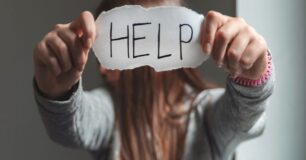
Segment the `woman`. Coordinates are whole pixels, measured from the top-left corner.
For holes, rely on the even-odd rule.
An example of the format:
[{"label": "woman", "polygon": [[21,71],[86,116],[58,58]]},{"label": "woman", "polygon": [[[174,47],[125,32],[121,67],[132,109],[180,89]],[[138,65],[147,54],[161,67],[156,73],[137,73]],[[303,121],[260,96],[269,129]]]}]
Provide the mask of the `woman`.
[{"label": "woman", "polygon": [[[155,72],[151,67],[141,67],[133,70],[117,71],[108,70],[100,66],[100,71],[108,85],[91,91],[83,91],[82,86],[81,76],[87,61],[88,53],[95,39],[96,31],[93,15],[89,12],[84,12],[75,20],[67,24],[59,24],[40,41],[34,51],[35,75],[34,87],[37,103],[50,138],[63,145],[90,151],[96,159],[147,160],[173,160],[186,159],[191,160],[204,159],[225,160],[232,159],[237,145],[243,141],[261,134],[264,128],[263,117],[267,99],[272,94],[273,84],[271,76],[271,59],[264,39],[250,26],[243,19],[224,15],[210,10],[207,15],[201,32],[203,50],[211,56],[219,67],[230,73],[225,89],[213,89],[215,86],[201,79],[195,69],[180,69],[164,72]],[[166,5],[180,5],[184,3],[179,0],[105,0],[100,6],[98,13],[125,4],[137,4],[147,7]]]}]

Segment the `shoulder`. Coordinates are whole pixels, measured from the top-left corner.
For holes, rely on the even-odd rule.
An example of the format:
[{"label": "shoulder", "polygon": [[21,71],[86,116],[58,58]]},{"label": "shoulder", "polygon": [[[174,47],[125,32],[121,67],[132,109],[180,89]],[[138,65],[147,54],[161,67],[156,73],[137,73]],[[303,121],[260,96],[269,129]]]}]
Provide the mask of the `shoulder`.
[{"label": "shoulder", "polygon": [[110,91],[106,88],[108,87],[99,87],[94,89],[93,89],[89,91],[85,91],[85,96],[93,102],[96,103],[111,106],[113,105],[113,101]]},{"label": "shoulder", "polygon": [[201,91],[196,97],[194,101],[194,105],[199,106],[199,105],[202,106],[205,104],[209,103],[213,103],[213,104],[217,101],[224,95],[225,91],[225,89],[223,88],[215,88],[213,89],[209,89]]},{"label": "shoulder", "polygon": [[203,119],[204,113],[208,108],[215,106],[215,105],[218,101],[224,94],[225,93],[225,89],[223,88],[213,88],[215,89],[210,89],[204,90],[199,93],[198,94],[195,98],[192,103],[193,109],[193,113],[198,115],[202,117]]},{"label": "shoulder", "polygon": [[89,94],[101,96],[106,96],[107,98],[111,98],[111,96],[110,91],[106,88],[108,87],[101,86],[103,87],[98,87],[89,91],[87,91]]}]

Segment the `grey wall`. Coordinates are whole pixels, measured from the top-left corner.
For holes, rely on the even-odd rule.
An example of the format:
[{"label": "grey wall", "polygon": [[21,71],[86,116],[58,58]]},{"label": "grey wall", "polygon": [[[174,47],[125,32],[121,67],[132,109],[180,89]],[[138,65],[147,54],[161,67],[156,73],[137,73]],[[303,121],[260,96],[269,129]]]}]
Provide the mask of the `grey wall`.
[{"label": "grey wall", "polygon": [[237,0],[238,15],[243,17],[257,29],[261,33],[266,37],[273,55],[276,68],[276,83],[275,92],[271,100],[269,108],[267,110],[267,125],[266,130],[263,136],[250,142],[241,145],[239,151],[239,158],[250,160],[301,160],[306,158],[306,154],[305,150],[306,146],[306,124],[305,126],[306,118],[306,71],[305,73],[306,66],[305,62],[306,58],[306,0],[259,0],[253,1]]},{"label": "grey wall", "polygon": [[[92,10],[96,6],[98,1],[66,0],[65,1],[55,0],[49,1],[43,0],[28,0],[24,1],[16,0],[0,0],[0,36],[1,55],[0,62],[0,96],[1,101],[0,114],[0,160],[16,160],[20,159],[29,160],[52,160],[56,159],[60,160],[69,159],[82,160],[89,159],[89,155],[84,152],[79,152],[62,147],[50,141],[44,129],[36,107],[32,93],[32,82],[33,74],[32,51],[36,43],[57,23],[66,23],[73,19],[82,11],[86,9]],[[95,76],[94,72],[90,73],[86,73],[92,75],[85,78],[89,79]]]},{"label": "grey wall", "polygon": [[[50,1],[42,0],[28,0],[24,1],[18,0],[0,0],[0,85],[0,98],[1,102],[0,109],[0,160],[15,160],[19,159],[32,160],[52,160],[56,159],[61,160],[66,159],[83,160],[90,159],[88,154],[82,151],[76,151],[62,147],[50,141],[47,136],[36,108],[32,92],[32,81],[33,75],[32,52],[33,48],[38,41],[57,23],[66,23],[74,19],[82,10],[93,10],[100,0],[82,1],[84,0],[54,0]],[[203,13],[210,9],[214,9],[230,15],[235,15],[235,5],[234,0],[223,2],[220,0],[194,1],[187,1],[192,2],[191,7]],[[91,55],[90,60],[87,66],[84,77],[85,88],[89,89],[101,84],[93,55]],[[214,80],[222,85],[225,75],[219,70],[215,68],[210,60],[202,68],[209,79]]]}]

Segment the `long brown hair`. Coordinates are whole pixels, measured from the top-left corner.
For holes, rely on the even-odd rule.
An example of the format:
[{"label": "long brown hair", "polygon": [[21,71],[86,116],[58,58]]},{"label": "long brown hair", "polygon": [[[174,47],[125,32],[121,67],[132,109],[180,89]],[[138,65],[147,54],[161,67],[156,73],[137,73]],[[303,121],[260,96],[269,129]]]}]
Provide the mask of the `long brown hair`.
[{"label": "long brown hair", "polygon": [[[109,84],[111,93],[112,93],[115,106],[116,124],[120,132],[121,149],[120,150],[120,160],[181,160],[183,157],[188,118],[192,108],[191,106],[188,107],[183,103],[187,100],[191,100],[201,91],[215,86],[202,80],[201,77],[195,69],[179,69],[171,71],[161,72],[156,72],[151,68],[146,66],[131,70],[117,71],[112,72],[120,72],[119,80],[115,84]],[[134,4],[154,2],[161,2],[165,0],[104,0],[98,8],[96,16],[104,10],[108,10],[114,7],[126,4]],[[193,94],[187,92],[186,86],[189,86],[193,92]]]}]

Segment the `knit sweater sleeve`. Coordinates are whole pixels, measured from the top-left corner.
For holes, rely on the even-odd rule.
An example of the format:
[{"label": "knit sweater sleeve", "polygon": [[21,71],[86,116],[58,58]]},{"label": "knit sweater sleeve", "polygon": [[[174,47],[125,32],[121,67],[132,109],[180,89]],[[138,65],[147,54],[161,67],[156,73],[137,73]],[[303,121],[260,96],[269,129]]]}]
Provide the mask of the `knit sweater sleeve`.
[{"label": "knit sweater sleeve", "polygon": [[[214,93],[220,96],[213,103],[212,107],[209,107],[205,113],[205,120],[204,124],[206,125],[210,138],[213,155],[217,155],[216,159],[229,160],[233,155],[238,145],[242,142],[251,138],[261,135],[264,129],[265,123],[265,110],[267,106],[267,101],[273,91],[273,84],[274,79],[272,74],[266,82],[258,86],[254,87],[248,87],[238,84],[232,79],[228,78],[226,87],[225,92],[220,93]],[[218,92],[221,90],[216,90]]]},{"label": "knit sweater sleeve", "polygon": [[48,134],[51,139],[56,142],[67,147],[77,148],[81,149],[94,151],[107,146],[109,143],[113,131],[114,121],[114,114],[112,101],[111,97],[106,89],[101,88],[90,91],[84,91],[82,87],[82,81],[80,81],[67,99],[62,101],[50,100],[46,98],[39,92],[38,87],[34,84],[34,89],[35,99]]}]

